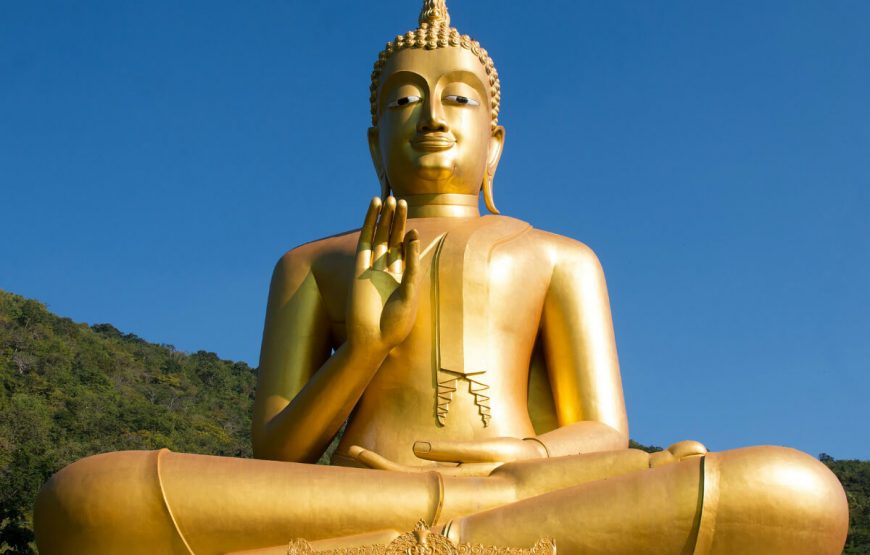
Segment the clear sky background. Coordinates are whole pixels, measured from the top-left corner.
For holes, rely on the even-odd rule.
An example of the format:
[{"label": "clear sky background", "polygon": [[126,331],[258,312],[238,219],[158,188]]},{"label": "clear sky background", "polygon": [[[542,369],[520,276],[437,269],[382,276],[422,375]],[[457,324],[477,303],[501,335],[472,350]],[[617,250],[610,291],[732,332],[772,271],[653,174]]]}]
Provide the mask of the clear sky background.
[{"label": "clear sky background", "polygon": [[[713,450],[770,442],[843,458],[870,458],[870,35],[870,3],[862,0],[528,2],[497,0],[450,0],[452,23],[488,48],[501,74],[506,148],[494,187],[501,212],[588,243],[599,255],[607,273],[633,438],[662,445],[685,438],[702,440]],[[297,244],[358,226],[369,198],[379,190],[366,145],[369,73],[385,41],[416,26],[419,1],[299,2],[260,1],[34,2],[7,0],[0,10],[0,288],[44,301],[51,310],[80,322],[110,322],[125,331],[187,351],[203,349],[256,365],[270,273],[279,255]]]}]

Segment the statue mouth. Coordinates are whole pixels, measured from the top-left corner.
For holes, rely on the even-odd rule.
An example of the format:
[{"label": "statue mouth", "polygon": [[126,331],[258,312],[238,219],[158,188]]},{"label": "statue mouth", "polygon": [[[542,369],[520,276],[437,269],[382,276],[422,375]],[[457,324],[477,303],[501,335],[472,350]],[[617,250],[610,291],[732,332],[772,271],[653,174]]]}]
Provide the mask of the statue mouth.
[{"label": "statue mouth", "polygon": [[447,150],[453,147],[457,140],[445,134],[439,133],[429,134],[415,136],[410,142],[413,148],[420,151],[429,152],[435,152]]}]

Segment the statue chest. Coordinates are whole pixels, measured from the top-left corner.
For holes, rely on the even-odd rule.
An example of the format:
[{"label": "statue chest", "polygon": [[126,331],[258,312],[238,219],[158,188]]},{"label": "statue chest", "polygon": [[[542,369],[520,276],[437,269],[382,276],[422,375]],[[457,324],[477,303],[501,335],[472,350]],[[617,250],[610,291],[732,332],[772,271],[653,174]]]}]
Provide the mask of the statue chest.
[{"label": "statue chest", "polygon": [[[367,389],[359,416],[377,423],[381,415],[401,414],[409,427],[431,425],[433,420],[441,427],[473,425],[490,431],[522,428],[528,423],[519,422],[526,406],[530,363],[535,346],[551,270],[546,254],[546,245],[541,245],[529,223],[496,215],[457,222],[429,221],[416,220],[408,225],[419,230],[424,248],[417,322],[408,338],[391,353]],[[325,298],[337,301],[346,299],[352,259],[349,253],[346,279],[334,282]],[[332,309],[335,338],[344,341],[344,303],[336,303]]]},{"label": "statue chest", "polygon": [[437,416],[438,423],[445,426],[455,395],[472,395],[483,425],[488,426],[492,416],[491,399],[494,385],[504,386],[506,369],[516,366],[519,358],[522,371],[528,370],[528,356],[531,352],[537,330],[544,288],[534,282],[535,271],[540,269],[522,248],[523,238],[532,228],[528,224],[511,218],[489,217],[463,222],[436,238],[430,246],[428,310],[423,311],[430,319],[433,372],[436,378]]}]

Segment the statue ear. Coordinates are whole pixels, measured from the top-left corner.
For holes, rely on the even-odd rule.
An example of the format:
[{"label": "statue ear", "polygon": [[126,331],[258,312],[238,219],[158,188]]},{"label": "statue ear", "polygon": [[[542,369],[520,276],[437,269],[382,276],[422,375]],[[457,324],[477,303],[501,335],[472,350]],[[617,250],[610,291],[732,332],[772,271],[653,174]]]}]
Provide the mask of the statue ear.
[{"label": "statue ear", "polygon": [[371,158],[380,183],[381,191],[381,197],[385,199],[390,193],[390,187],[386,175],[380,150],[379,139],[379,131],[377,127],[370,127],[368,130],[368,140]]},{"label": "statue ear", "polygon": [[487,171],[491,179],[494,175],[497,167],[503,150],[505,135],[505,130],[503,126],[496,126],[492,133],[489,141],[489,145],[487,157]]},{"label": "statue ear", "polygon": [[504,144],[505,132],[504,127],[498,125],[491,134],[487,156],[487,163],[483,180],[482,191],[487,209],[494,214],[500,214],[499,210],[495,206],[492,187],[495,172],[500,159]]}]

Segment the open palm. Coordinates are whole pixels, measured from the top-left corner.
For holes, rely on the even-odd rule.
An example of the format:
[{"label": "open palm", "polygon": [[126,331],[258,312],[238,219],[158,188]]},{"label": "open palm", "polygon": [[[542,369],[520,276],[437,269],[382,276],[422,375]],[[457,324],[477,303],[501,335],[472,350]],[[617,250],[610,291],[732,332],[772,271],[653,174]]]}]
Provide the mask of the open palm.
[{"label": "open palm", "polygon": [[413,230],[406,234],[407,206],[404,201],[396,201],[394,197],[390,197],[384,202],[375,197],[371,202],[361,229],[356,254],[354,280],[351,287],[347,318],[348,341],[355,346],[366,348],[392,349],[407,337],[415,321],[417,308],[417,288],[419,276],[420,243],[417,232]]}]

